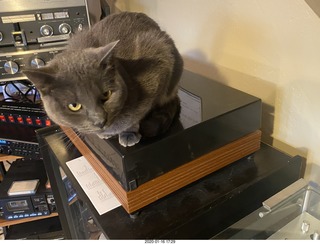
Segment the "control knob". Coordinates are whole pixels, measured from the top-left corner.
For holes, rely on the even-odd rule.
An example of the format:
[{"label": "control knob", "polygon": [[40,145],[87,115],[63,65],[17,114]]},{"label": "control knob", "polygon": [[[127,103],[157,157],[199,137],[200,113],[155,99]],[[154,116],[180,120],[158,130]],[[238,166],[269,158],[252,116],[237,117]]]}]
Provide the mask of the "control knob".
[{"label": "control knob", "polygon": [[70,25],[66,23],[63,23],[59,25],[59,30],[60,34],[67,34],[71,33],[71,27]]},{"label": "control knob", "polygon": [[30,64],[32,68],[39,68],[44,66],[45,64],[45,63],[42,59],[38,58],[35,58],[31,60]]},{"label": "control knob", "polygon": [[4,71],[5,69],[6,73],[11,74],[15,74],[19,71],[19,67],[17,63],[13,61],[6,61],[4,65]]},{"label": "control knob", "polygon": [[44,25],[40,27],[40,34],[43,36],[49,36],[53,35],[53,28],[49,25]]},{"label": "control knob", "polygon": [[0,43],[3,39],[3,34],[4,33],[0,32]]}]

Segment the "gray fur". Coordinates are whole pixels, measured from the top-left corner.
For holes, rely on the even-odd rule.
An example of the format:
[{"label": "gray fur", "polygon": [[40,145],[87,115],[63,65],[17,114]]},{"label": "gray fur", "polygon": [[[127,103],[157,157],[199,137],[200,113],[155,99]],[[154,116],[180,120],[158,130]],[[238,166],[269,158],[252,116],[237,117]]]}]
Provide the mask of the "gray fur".
[{"label": "gray fur", "polygon": [[[166,131],[179,111],[180,105],[177,96],[178,83],[183,69],[183,61],[171,38],[151,19],[144,14],[124,12],[119,14],[113,14],[100,21],[90,29],[77,33],[70,39],[68,47],[65,51],[59,54],[44,68],[23,71],[34,84],[41,94],[43,103],[48,116],[57,124],[72,127],[82,133],[95,133],[102,138],[108,138],[115,135],[119,135],[119,143],[124,146],[131,146],[139,142],[141,136],[155,136]],[[80,103],[83,107],[78,111],[74,112],[68,109],[68,104]],[[110,90],[112,96],[108,96]]]}]

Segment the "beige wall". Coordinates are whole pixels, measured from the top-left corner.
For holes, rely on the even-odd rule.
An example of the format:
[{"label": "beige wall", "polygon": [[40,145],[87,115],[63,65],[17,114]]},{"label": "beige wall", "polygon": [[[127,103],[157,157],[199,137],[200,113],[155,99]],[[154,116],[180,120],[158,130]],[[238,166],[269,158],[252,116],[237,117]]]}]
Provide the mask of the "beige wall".
[{"label": "beige wall", "polygon": [[263,102],[263,121],[262,128],[264,141],[292,155],[299,154],[306,157],[308,164],[306,178],[320,182],[320,19],[310,8],[304,0],[116,0],[115,7],[121,10],[144,12],[157,21],[161,27],[171,35],[184,58],[186,68],[261,98]]}]

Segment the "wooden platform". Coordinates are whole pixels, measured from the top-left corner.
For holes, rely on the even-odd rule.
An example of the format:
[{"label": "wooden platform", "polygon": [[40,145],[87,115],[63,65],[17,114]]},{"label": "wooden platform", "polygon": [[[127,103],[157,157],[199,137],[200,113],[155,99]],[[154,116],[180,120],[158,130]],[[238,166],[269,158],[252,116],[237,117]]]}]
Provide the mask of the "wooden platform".
[{"label": "wooden platform", "polygon": [[259,130],[243,137],[220,148],[202,156],[154,179],[139,186],[134,190],[127,192],[121,186],[94,154],[76,134],[72,129],[63,127],[61,128],[80,152],[89,162],[95,170],[106,183],[128,213],[132,213],[165,196],[187,185],[236,161],[260,149],[261,132]]}]

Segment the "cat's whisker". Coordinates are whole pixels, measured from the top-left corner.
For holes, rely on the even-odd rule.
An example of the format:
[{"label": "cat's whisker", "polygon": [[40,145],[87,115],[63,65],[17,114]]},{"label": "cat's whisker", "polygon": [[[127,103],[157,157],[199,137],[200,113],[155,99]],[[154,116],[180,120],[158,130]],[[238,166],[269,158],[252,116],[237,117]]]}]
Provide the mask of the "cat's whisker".
[{"label": "cat's whisker", "polygon": [[72,129],[73,128],[68,127],[64,127],[62,132],[68,134],[65,134],[65,136],[68,140],[64,143],[66,143],[66,147],[68,150],[72,147],[73,143],[73,141],[77,139],[78,138],[80,138],[77,131]]},{"label": "cat's whisker", "polygon": [[[70,139],[61,131],[59,131],[54,134],[57,135],[57,137],[53,139],[52,138],[52,143],[55,144],[59,144],[64,143],[62,142],[66,139]],[[48,146],[48,145],[46,141],[45,142],[44,140],[45,144],[40,144],[39,146],[40,150],[46,149],[44,148]]]},{"label": "cat's whisker", "polygon": [[[67,150],[69,150],[72,148],[74,139],[75,140],[77,140],[77,138],[83,138],[83,134],[77,130],[75,130],[69,127],[63,127],[63,130],[60,131],[60,130],[55,133],[56,137],[52,139],[51,138],[51,143],[54,144],[64,144]],[[45,149],[43,148],[47,146],[47,143],[40,145],[40,149]],[[68,133],[68,135],[65,134]]]}]

